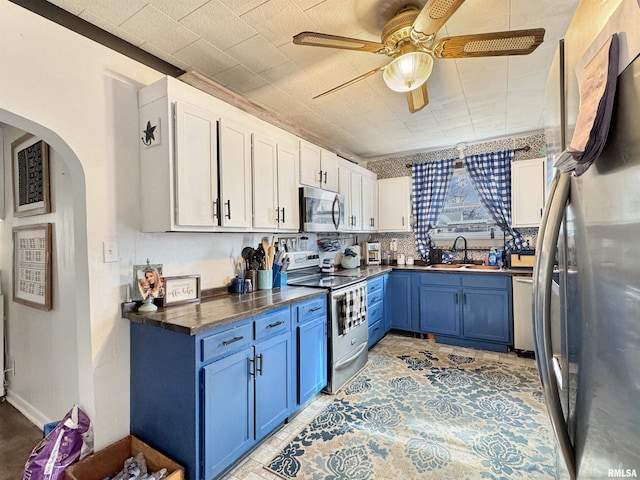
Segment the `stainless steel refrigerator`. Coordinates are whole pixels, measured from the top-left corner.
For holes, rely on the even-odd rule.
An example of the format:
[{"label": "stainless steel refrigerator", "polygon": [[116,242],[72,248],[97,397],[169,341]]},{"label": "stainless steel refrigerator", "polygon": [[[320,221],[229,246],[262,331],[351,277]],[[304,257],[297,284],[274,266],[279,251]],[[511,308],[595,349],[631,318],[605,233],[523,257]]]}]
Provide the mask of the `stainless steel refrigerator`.
[{"label": "stainless steel refrigerator", "polygon": [[[546,401],[557,442],[557,477],[587,479],[637,477],[640,473],[640,59],[636,59],[619,76],[611,126],[605,147],[590,169],[579,178],[551,171],[553,179],[550,184],[537,247],[539,253],[534,273],[534,324],[537,361]],[[565,71],[561,47],[557,53],[551,75],[553,87],[547,93],[547,155],[551,158],[566,146],[571,114],[565,102],[572,73]]]}]

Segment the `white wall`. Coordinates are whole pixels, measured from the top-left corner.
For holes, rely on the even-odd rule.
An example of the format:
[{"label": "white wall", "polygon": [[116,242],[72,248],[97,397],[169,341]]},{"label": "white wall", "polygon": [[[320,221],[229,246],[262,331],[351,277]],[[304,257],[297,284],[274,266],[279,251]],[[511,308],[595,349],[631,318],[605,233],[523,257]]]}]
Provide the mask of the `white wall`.
[{"label": "white wall", "polygon": [[[59,417],[67,407],[60,406],[76,397],[93,420],[98,449],[128,434],[129,427],[129,323],[118,314],[125,286],[132,278],[132,264],[143,264],[149,257],[153,263],[163,263],[166,275],[201,273],[203,289],[224,286],[232,276],[235,258],[245,245],[257,245],[260,234],[142,234],[139,230],[139,191],[137,89],[162,77],[159,73],[90,41],[4,0],[0,0],[0,63],[4,72],[0,77],[0,122],[34,133],[49,143],[59,155],[68,172],[69,207],[73,218],[73,230],[68,230],[59,219],[55,220],[59,243],[74,245],[75,260],[72,285],[73,297],[68,299],[75,320],[77,393],[54,400],[51,406],[37,406],[46,416]],[[103,263],[103,241],[118,241],[119,263]],[[41,398],[45,393],[45,386],[27,381],[29,394],[18,392],[24,398]],[[0,263],[4,290],[10,285],[8,256],[2,253]],[[63,363],[67,357],[60,352],[52,359],[33,351],[35,370],[43,360]],[[35,333],[23,332],[24,336],[11,341],[30,343]],[[4,239],[10,227],[8,220],[0,223],[0,234]],[[36,318],[32,308],[24,314]],[[5,190],[6,199],[12,193]]]},{"label": "white wall", "polygon": [[[15,362],[15,375],[9,375],[10,383],[9,400],[34,421],[39,424],[58,418],[68,410],[69,406],[79,402],[76,324],[74,267],[75,263],[73,201],[70,177],[66,163],[55,150],[50,149],[50,179],[52,210],[50,214],[19,218],[13,216],[11,143],[26,133],[13,127],[4,126],[4,169],[8,174],[5,179],[4,187],[7,210],[0,231],[0,263],[2,267],[2,289],[7,295],[7,324],[8,354]],[[12,262],[12,227],[45,222],[53,223],[52,260],[52,298],[53,310],[46,312],[10,301],[12,294],[11,266]]]}]

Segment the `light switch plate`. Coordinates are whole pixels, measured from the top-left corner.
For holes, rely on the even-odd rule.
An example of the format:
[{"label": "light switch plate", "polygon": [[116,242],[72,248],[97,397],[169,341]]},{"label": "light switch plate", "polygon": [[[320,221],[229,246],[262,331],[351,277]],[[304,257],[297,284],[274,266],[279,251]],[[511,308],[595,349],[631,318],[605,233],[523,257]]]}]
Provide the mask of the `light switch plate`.
[{"label": "light switch plate", "polygon": [[104,263],[110,263],[117,262],[118,260],[117,242],[113,241],[103,242],[103,251]]}]

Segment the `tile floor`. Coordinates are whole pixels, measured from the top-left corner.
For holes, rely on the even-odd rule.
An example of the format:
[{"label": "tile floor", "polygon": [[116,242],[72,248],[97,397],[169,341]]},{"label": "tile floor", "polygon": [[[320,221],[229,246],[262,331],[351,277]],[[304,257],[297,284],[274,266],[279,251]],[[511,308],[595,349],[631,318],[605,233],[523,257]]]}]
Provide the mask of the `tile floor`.
[{"label": "tile floor", "polygon": [[[273,474],[262,467],[266,464],[310,422],[319,413],[333,400],[333,395],[319,394],[307,404],[299,414],[256,448],[242,461],[220,480],[283,480],[278,476]],[[534,367],[536,362],[532,359],[518,357],[514,352],[506,354],[438,344],[432,340],[420,339],[393,334],[389,334],[380,342],[405,342],[409,345],[415,342],[430,342],[430,350],[436,353],[475,357],[502,363],[515,363],[528,365]]]}]

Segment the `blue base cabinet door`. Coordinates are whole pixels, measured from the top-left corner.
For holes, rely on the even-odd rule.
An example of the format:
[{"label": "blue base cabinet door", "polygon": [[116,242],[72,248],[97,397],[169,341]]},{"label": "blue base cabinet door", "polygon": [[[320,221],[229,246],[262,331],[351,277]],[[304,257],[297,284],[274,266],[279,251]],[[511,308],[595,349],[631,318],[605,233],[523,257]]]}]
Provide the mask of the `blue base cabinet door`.
[{"label": "blue base cabinet door", "polygon": [[298,354],[297,370],[298,380],[298,391],[297,402],[300,406],[327,385],[327,323],[326,314],[314,320],[299,326],[297,330]]},{"label": "blue base cabinet door", "polygon": [[461,334],[460,323],[460,295],[459,288],[443,286],[427,285],[419,287],[419,313],[420,331],[436,334],[453,335],[457,336]]},{"label": "blue base cabinet door", "polygon": [[256,417],[256,440],[260,440],[270,432],[288,416],[291,411],[290,398],[291,398],[290,389],[291,335],[289,334],[279,335],[256,345],[255,367]]},{"label": "blue base cabinet door", "polygon": [[203,394],[202,398],[203,412],[203,439],[202,452],[204,459],[204,479],[212,479],[252,445],[254,441],[254,348],[250,347],[210,364],[202,368]]},{"label": "blue base cabinet door", "polygon": [[505,290],[494,290],[466,288],[463,291],[464,333],[464,337],[467,338],[505,343],[510,343],[510,337],[509,292]]},{"label": "blue base cabinet door", "polygon": [[412,325],[411,306],[411,273],[405,272],[392,272],[387,282],[387,288],[385,305],[390,321],[390,328],[393,328],[408,331],[413,331]]}]

